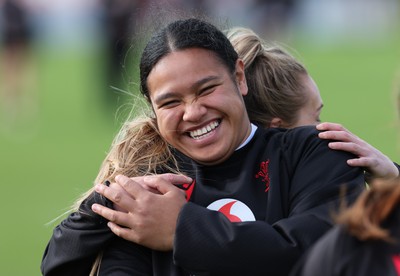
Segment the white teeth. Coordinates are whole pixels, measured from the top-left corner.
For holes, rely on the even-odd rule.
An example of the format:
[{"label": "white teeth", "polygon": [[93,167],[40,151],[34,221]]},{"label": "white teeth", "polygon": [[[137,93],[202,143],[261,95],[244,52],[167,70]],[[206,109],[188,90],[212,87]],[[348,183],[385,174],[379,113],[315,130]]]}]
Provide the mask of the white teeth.
[{"label": "white teeth", "polygon": [[219,122],[215,121],[208,125],[200,129],[199,129],[192,131],[189,132],[190,136],[195,139],[199,139],[213,130],[219,125]]}]

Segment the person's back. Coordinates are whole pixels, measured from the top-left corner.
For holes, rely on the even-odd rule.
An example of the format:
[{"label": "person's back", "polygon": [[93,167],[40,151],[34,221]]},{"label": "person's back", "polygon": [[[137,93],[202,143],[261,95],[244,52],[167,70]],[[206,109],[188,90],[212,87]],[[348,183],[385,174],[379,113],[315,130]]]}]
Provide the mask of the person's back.
[{"label": "person's back", "polygon": [[393,276],[400,275],[400,208],[399,204],[400,194],[400,180],[396,180],[389,182],[374,183],[371,189],[363,193],[357,200],[355,204],[338,217],[339,224],[332,229],[318,241],[297,265],[291,275],[312,276],[322,275],[329,276],[344,276],[361,275],[378,276],[382,275]]}]

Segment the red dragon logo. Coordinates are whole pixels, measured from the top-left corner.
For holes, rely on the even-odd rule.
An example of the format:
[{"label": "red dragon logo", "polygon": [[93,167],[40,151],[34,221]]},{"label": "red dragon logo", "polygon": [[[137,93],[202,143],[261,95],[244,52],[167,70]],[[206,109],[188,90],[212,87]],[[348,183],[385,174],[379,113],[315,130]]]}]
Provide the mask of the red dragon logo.
[{"label": "red dragon logo", "polygon": [[260,171],[254,176],[257,178],[261,178],[262,182],[265,182],[265,192],[269,192],[268,191],[270,187],[269,169],[269,160],[261,162],[260,167]]}]

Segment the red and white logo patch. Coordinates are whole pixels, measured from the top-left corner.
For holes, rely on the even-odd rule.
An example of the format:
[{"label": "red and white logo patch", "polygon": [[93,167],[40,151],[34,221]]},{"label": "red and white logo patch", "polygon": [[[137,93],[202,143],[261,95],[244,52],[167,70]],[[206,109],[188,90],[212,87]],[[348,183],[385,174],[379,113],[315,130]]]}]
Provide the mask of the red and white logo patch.
[{"label": "red and white logo patch", "polygon": [[222,213],[232,222],[234,222],[255,221],[255,217],[253,213],[249,207],[247,205],[240,201],[235,199],[229,198],[225,198],[227,199],[221,199],[214,202],[210,204],[207,208],[211,210],[218,211]]}]

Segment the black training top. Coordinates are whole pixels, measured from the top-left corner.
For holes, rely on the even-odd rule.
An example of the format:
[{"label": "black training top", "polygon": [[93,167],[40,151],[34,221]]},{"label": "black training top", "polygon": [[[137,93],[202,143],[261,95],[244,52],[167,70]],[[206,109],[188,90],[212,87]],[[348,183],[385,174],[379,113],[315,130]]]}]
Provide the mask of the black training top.
[{"label": "black training top", "polygon": [[305,276],[317,276],[321,275],[328,276],[349,276],[358,275],[379,276],[383,275],[388,276],[400,276],[400,208],[397,207],[382,226],[387,229],[394,241],[393,243],[381,240],[373,240],[361,241],[347,232],[345,226],[337,225],[332,229],[319,241],[310,250],[298,263],[292,275]]},{"label": "black training top", "polygon": [[[353,201],[365,187],[362,169],[348,166],[346,160],[354,156],[344,152],[330,150],[327,145],[328,141],[317,138],[318,133],[313,126],[285,130],[281,129],[257,130],[252,140],[245,146],[238,150],[224,163],[213,166],[204,166],[191,162],[187,173],[196,180],[192,184],[185,187],[189,201],[182,209],[178,219],[173,252],[157,252],[115,237],[108,232],[103,221],[95,215],[91,218],[78,215],[79,219],[73,221],[71,216],[56,228],[43,258],[42,269],[45,275],[86,275],[95,257],[95,253],[105,248],[99,275],[287,275],[302,253],[332,226],[331,213],[342,200]],[[346,187],[345,198],[339,196],[342,187]],[[88,223],[92,218],[96,223]],[[89,206],[86,211],[91,212]]]}]

